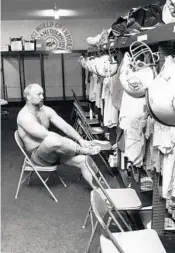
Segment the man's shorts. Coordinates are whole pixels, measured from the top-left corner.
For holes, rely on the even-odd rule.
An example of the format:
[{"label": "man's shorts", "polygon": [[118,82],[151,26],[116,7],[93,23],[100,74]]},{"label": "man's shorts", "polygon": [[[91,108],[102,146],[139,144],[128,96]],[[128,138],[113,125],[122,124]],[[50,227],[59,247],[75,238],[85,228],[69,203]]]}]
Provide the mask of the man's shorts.
[{"label": "man's shorts", "polygon": [[[36,165],[44,167],[49,166],[57,165],[60,163],[60,159],[59,155],[55,160],[56,161],[47,161],[39,151],[39,148],[38,148],[34,150],[31,155],[31,159]],[[48,155],[49,157],[49,154]]]}]

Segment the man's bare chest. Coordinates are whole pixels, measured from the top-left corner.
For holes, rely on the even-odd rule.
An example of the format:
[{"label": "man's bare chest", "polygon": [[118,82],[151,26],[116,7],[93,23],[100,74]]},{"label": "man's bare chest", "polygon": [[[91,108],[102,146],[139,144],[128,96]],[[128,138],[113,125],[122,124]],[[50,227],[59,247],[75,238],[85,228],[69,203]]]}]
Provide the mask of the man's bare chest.
[{"label": "man's bare chest", "polygon": [[39,111],[41,112],[37,112],[36,115],[35,115],[38,122],[39,123],[45,127],[45,128],[49,128],[50,122],[48,115],[43,111]]}]

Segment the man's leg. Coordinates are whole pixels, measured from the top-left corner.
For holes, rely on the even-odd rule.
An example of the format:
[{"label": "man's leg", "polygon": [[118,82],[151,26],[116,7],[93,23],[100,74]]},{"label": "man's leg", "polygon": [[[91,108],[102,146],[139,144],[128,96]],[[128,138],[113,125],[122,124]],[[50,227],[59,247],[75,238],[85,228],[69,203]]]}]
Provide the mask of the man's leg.
[{"label": "man's leg", "polygon": [[[46,166],[54,164],[58,161],[59,157],[60,159],[60,163],[63,164],[77,167],[82,170],[81,171],[83,176],[93,189],[95,188],[92,176],[88,168],[87,163],[85,159],[87,159],[87,156],[82,154],[83,155],[76,155],[76,146],[78,146],[81,148],[77,143],[68,138],[60,136],[59,134],[52,132],[49,133],[49,134],[43,141],[38,148],[34,153],[33,159],[35,163],[42,166]],[[88,156],[88,160],[90,161],[88,163],[96,172],[98,169],[96,165],[90,156]],[[89,155],[90,154],[94,153],[93,149],[92,147],[89,151]]]},{"label": "man's leg", "polygon": [[[82,174],[84,178],[89,184],[92,188],[93,189],[97,188],[96,187],[93,183],[93,178],[88,168],[87,161],[86,162],[87,156],[85,155],[78,155],[74,156],[61,156],[60,159],[60,163],[65,165],[74,166],[80,169],[81,169]],[[88,157],[88,161],[90,161],[90,163],[88,163],[95,172],[99,171],[98,170],[97,166],[91,157]]]},{"label": "man's leg", "polygon": [[[34,152],[32,155],[32,157],[33,161],[39,165],[44,166],[48,166],[49,164],[53,164],[58,161],[59,156],[62,155],[71,155],[69,156],[76,155],[77,150],[78,151],[84,152],[93,152],[93,149],[81,148],[79,144],[68,138],[62,136],[56,133],[52,132],[50,132],[47,137],[43,140],[39,147]],[[40,164],[38,164],[39,162],[40,160]],[[45,165],[44,163],[45,160]]]},{"label": "man's leg", "polygon": [[57,133],[50,132],[48,136],[44,139],[36,150],[35,149],[31,156],[32,160],[38,165],[45,166],[56,164],[59,158],[60,154],[55,151],[61,146],[62,142],[62,136],[55,134]]},{"label": "man's leg", "polygon": [[[84,155],[85,154],[90,155],[94,155],[99,153],[101,149],[99,146],[85,147],[81,147],[79,144],[72,140],[66,137],[64,137],[58,134],[53,132],[49,132],[48,136],[45,138],[38,148],[38,152],[42,154],[43,158],[45,157],[47,159],[44,159],[50,161],[50,153],[52,153],[53,151],[53,158],[54,156],[54,152],[56,153],[66,155],[76,155],[80,154]],[[51,158],[52,160],[52,155]],[[49,153],[49,157],[48,155]]]}]

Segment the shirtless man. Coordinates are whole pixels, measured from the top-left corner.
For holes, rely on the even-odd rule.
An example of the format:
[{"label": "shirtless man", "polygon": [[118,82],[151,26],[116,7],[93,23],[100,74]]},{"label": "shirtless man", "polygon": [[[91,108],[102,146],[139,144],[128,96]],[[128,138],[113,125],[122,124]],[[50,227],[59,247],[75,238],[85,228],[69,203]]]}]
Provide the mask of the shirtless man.
[{"label": "shirtless man", "polygon": [[[26,100],[26,105],[22,108],[18,114],[17,119],[18,131],[19,135],[23,142],[26,150],[31,156],[31,158],[35,164],[43,166],[47,166],[59,163],[59,164],[63,164],[78,167],[81,171],[84,178],[89,183],[92,188],[95,188],[92,181],[92,176],[88,169],[86,161],[86,155],[94,155],[100,153],[100,148],[96,146],[91,146],[90,142],[83,139],[74,128],[67,123],[51,108],[43,104],[43,91],[42,87],[38,84],[30,84],[25,88],[24,92],[24,96]],[[56,127],[64,132],[64,133],[71,138],[64,137],[54,132],[49,131],[49,126],[51,122],[55,127]],[[92,159],[91,166],[94,166],[94,170],[96,165]]]}]

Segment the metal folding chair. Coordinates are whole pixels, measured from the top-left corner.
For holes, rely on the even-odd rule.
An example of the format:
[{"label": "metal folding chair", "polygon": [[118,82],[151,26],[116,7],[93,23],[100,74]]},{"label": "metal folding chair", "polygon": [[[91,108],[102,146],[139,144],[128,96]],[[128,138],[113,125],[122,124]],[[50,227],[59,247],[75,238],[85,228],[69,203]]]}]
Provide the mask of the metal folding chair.
[{"label": "metal folding chair", "polygon": [[85,112],[83,109],[83,107],[87,106],[86,107],[88,106],[89,108],[89,103],[91,102],[87,101],[80,101],[77,96],[74,90],[72,88],[72,92],[74,100],[80,107],[81,109],[82,107],[82,111],[83,110],[86,117],[87,118],[91,117],[90,116],[90,113],[89,112]]},{"label": "metal folding chair", "polygon": [[91,125],[95,125],[99,124],[99,120],[96,118],[91,119],[87,117],[86,112],[85,112],[80,104],[81,103],[79,103],[75,100],[73,104],[74,104],[75,109],[76,113],[78,111],[81,116],[86,122],[87,124]]},{"label": "metal folding chair", "polygon": [[[99,188],[98,191],[110,208],[112,210],[116,213],[122,222],[125,227],[129,230],[131,230],[131,228],[120,213],[119,211],[132,211],[139,210],[142,208],[142,204],[135,190],[131,188],[121,188],[117,189],[115,188],[111,188],[103,175],[100,170],[96,167],[94,171],[93,167],[94,168],[91,164],[91,159],[88,155],[86,159],[86,164],[96,183]],[[96,219],[95,225],[92,216],[92,207],[91,205],[86,216],[83,227],[84,229],[86,225],[89,217],[91,218],[92,230],[92,232],[85,252],[88,253],[94,237],[97,228],[98,222]]]},{"label": "metal folding chair", "polygon": [[99,124],[99,120],[95,118],[91,119],[90,118],[90,114],[89,112],[85,112],[83,108],[83,103],[88,103],[86,102],[80,102],[74,90],[72,90],[74,101],[74,105],[73,109],[76,114],[77,110],[78,110],[81,115],[81,117],[83,117],[86,122],[90,125],[94,125]]},{"label": "metal folding chair", "polygon": [[89,105],[89,102],[88,101],[82,102],[79,100],[74,90],[72,88],[72,92],[74,100],[81,106],[85,105],[85,106]]},{"label": "metal folding chair", "polygon": [[[99,134],[102,134],[102,132],[100,132],[100,128],[96,127],[90,127],[89,124],[88,124],[79,110],[77,110],[77,114],[79,118],[77,122],[78,122],[79,127],[80,127],[84,134],[84,138],[89,140],[92,141],[97,139],[98,141],[99,137]],[[105,159],[102,153],[99,153],[98,155],[109,172],[113,177],[114,177],[114,176],[109,166],[109,165]],[[76,130],[78,130],[77,128]],[[77,106],[76,107],[77,109]]]},{"label": "metal folding chair", "polygon": [[[22,169],[19,180],[15,197],[16,200],[18,197],[18,195],[21,184],[23,184],[29,177],[29,182],[30,184],[30,179],[33,172],[35,172],[38,177],[41,181],[47,190],[54,200],[56,202],[58,201],[46,183],[49,179],[52,173],[55,173],[65,187],[67,187],[67,186],[63,180],[58,174],[58,165],[50,166],[45,167],[39,166],[33,163],[27,154],[24,148],[23,142],[19,136],[17,129],[14,134],[15,141],[22,152],[24,156],[24,161],[22,167]],[[39,172],[50,172],[50,174],[45,181],[41,176]],[[28,172],[27,176],[23,179],[24,172]]]},{"label": "metal folding chair", "polygon": [[[152,229],[146,229],[134,231],[124,231],[120,223],[116,218],[107,204],[97,190],[93,190],[91,193],[91,204],[93,212],[98,222],[102,228],[104,233],[100,237],[100,241],[101,253],[149,253],[166,253],[166,252],[160,240],[156,231]],[[110,229],[110,225],[111,223],[116,225],[117,229],[121,232],[112,233]],[[108,219],[105,219],[107,215]]]},{"label": "metal folding chair", "polygon": [[98,126],[94,127],[91,126],[86,123],[84,123],[80,117],[79,113],[77,111],[77,114],[79,117],[76,122],[77,124],[75,128],[79,133],[81,129],[85,135],[85,139],[86,138],[90,140],[99,139],[99,135],[102,135],[104,132],[102,128]]},{"label": "metal folding chair", "polygon": [[[90,118],[90,112],[85,112],[83,109],[83,107],[88,106],[88,110],[89,108],[89,102],[87,101],[80,101],[77,96],[74,90],[72,90],[73,98],[74,98],[74,102],[78,104],[79,106],[83,111],[86,118]],[[75,120],[74,125],[76,125],[77,117],[75,107],[73,106],[70,118],[73,119],[73,118],[75,114]]]}]

